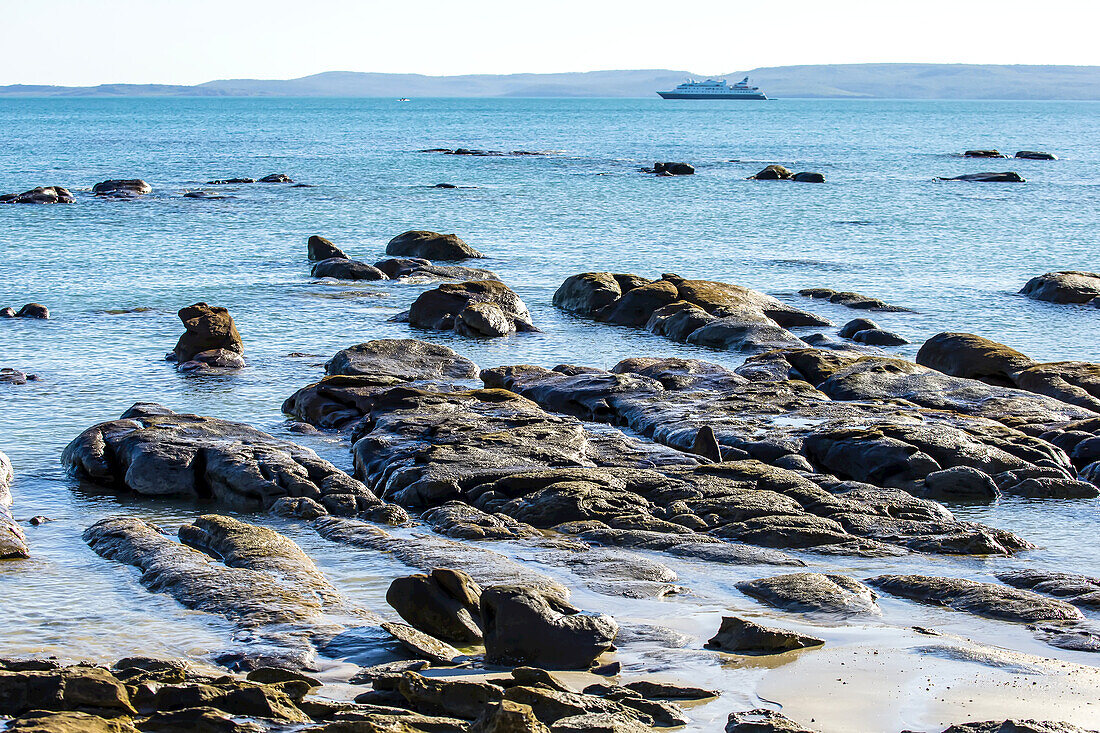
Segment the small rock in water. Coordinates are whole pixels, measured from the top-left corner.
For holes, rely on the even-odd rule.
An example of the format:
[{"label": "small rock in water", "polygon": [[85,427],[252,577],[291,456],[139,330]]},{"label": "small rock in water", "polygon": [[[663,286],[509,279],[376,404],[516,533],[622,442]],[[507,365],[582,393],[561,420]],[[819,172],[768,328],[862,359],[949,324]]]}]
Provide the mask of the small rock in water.
[{"label": "small rock in water", "polygon": [[140,179],[113,179],[98,183],[93,186],[93,193],[97,195],[114,196],[135,196],[144,195],[152,192],[152,188],[150,184]]},{"label": "small rock in water", "polygon": [[35,303],[24,304],[17,312],[9,307],[0,312],[0,317],[11,318],[24,318],[46,320],[50,319],[50,313],[47,307],[43,305]]},{"label": "small rock in water", "polygon": [[256,179],[252,178],[231,178],[229,179],[209,180],[206,185],[217,185],[240,184],[247,184],[256,182]]},{"label": "small rock in water", "polygon": [[30,375],[18,370],[10,368],[0,368],[0,384],[22,385],[30,381],[38,380],[36,375]]},{"label": "small rock in water", "polygon": [[857,318],[846,323],[838,332],[839,337],[851,339],[857,332],[873,329],[878,329],[878,325],[869,319],[863,318]]},{"label": "small rock in water", "polygon": [[788,180],[793,177],[793,173],[785,167],[777,164],[773,164],[768,166],[754,175],[749,177],[749,180]]},{"label": "small rock in water", "polygon": [[720,695],[719,691],[689,686],[683,686],[669,683],[657,682],[646,680],[637,680],[624,684],[626,688],[637,692],[646,698],[675,699],[697,700],[716,697]]},{"label": "small rock in water", "polygon": [[33,526],[38,526],[44,523],[48,522],[53,520],[41,515],[36,515],[29,520],[29,523]]},{"label": "small rock in water", "polygon": [[1015,153],[1015,158],[1035,160],[1057,160],[1057,156],[1048,152],[1034,151],[1019,151]]},{"label": "small rock in water", "polygon": [[385,254],[390,256],[407,257],[416,257],[432,260],[454,261],[471,258],[484,258],[483,254],[467,244],[455,234],[444,234],[423,230],[411,230],[394,237],[387,245]]},{"label": "small rock in water", "polygon": [[1057,303],[1079,304],[1084,303],[1100,303],[1100,273],[1077,271],[1060,271],[1043,274],[1028,281],[1019,293],[1032,299]]},{"label": "small rock in water", "polygon": [[8,194],[0,195],[0,203],[33,204],[72,203],[76,200],[67,189],[59,186],[48,186],[46,187],[39,187],[17,194]]},{"label": "small rock in water", "polygon": [[824,640],[781,629],[764,626],[748,620],[736,617],[723,617],[718,633],[706,643],[706,647],[728,652],[751,654],[775,654],[805,648],[824,645]]},{"label": "small rock in water", "polygon": [[946,181],[994,182],[1025,182],[1025,179],[1017,173],[1009,171],[1010,172],[986,172],[960,175],[955,177],[938,177],[937,180]]},{"label": "small rock in water", "polygon": [[311,235],[307,241],[307,252],[309,261],[313,262],[317,262],[333,258],[349,259],[343,251],[326,238],[318,235]]},{"label": "small rock in water", "polygon": [[180,310],[178,314],[185,327],[185,333],[181,336],[172,352],[167,356],[168,360],[177,362],[181,369],[190,362],[197,362],[188,369],[195,369],[203,365],[235,369],[243,366],[243,345],[232,318],[226,309],[199,302]]},{"label": "small rock in water", "polygon": [[295,182],[286,174],[282,173],[274,173],[265,176],[259,179],[259,182],[270,183],[291,183]]},{"label": "small rock in water", "polygon": [[975,150],[966,150],[963,157],[976,158],[1006,158],[1006,155],[994,149],[975,149]]},{"label": "small rock in water", "polygon": [[823,174],[815,172],[800,172],[794,174],[791,179],[796,182],[824,183],[825,181]]},{"label": "small rock in water", "polygon": [[382,271],[364,262],[338,257],[333,257],[316,263],[311,270],[310,277],[319,278],[333,278],[343,280],[352,280],[373,281],[390,279]]},{"label": "small rock in water", "polygon": [[692,165],[682,162],[655,162],[652,168],[644,168],[642,172],[652,173],[661,176],[672,176],[691,175],[695,173],[695,169]]}]

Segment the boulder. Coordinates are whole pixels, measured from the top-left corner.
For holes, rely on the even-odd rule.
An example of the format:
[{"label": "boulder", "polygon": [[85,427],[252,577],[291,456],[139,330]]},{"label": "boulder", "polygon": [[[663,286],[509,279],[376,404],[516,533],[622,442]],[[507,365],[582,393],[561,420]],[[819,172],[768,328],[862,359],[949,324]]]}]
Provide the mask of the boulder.
[{"label": "boulder", "polygon": [[[76,711],[56,711],[34,710],[9,721],[5,731],[24,733],[137,733],[138,729],[134,727],[129,717],[107,718]],[[145,728],[145,730],[158,730],[154,728]]]},{"label": "boulder", "polygon": [[340,351],[325,364],[326,374],[333,375],[391,377],[403,381],[412,381],[442,379],[476,379],[479,374],[478,366],[448,347],[413,339],[378,339],[356,345]]},{"label": "boulder", "polygon": [[470,733],[551,733],[549,729],[536,717],[531,707],[527,705],[509,700],[502,700],[498,702],[487,702],[480,716],[470,727]]},{"label": "boulder", "polygon": [[472,258],[484,258],[482,254],[467,244],[455,234],[444,234],[423,230],[411,230],[397,236],[390,240],[386,248],[386,255],[401,257],[414,257],[435,260],[454,261]]},{"label": "boulder", "polygon": [[389,279],[381,270],[364,262],[337,257],[321,260],[312,266],[310,276],[316,278],[331,278],[345,280],[357,280],[372,281]]},{"label": "boulder", "polygon": [[413,627],[445,641],[468,645],[482,642],[480,610],[481,588],[463,571],[444,568],[434,568],[430,575],[420,574],[396,578],[390,584],[386,597],[387,602]]},{"label": "boulder", "polygon": [[341,259],[349,259],[346,254],[329,240],[318,235],[311,235],[307,241],[307,252],[309,261],[314,262],[318,262],[334,258]]},{"label": "boulder", "polygon": [[816,733],[814,730],[807,728],[776,711],[767,709],[755,709],[747,711],[730,713],[724,733]]},{"label": "boulder", "polygon": [[1001,721],[978,721],[952,725],[942,733],[1096,733],[1096,730],[1088,730],[1064,722],[1052,721],[1040,721],[1032,719],[1009,719]]},{"label": "boulder", "polygon": [[17,194],[8,194],[0,195],[0,203],[35,204],[73,203],[75,199],[69,190],[59,186],[49,186],[47,187],[39,187]]},{"label": "boulder", "polygon": [[373,265],[392,279],[408,278],[463,281],[478,280],[500,280],[496,274],[486,269],[452,265],[446,266],[434,264],[427,259],[414,257],[401,257],[382,260]]},{"label": "boulder", "polygon": [[215,349],[196,353],[189,361],[178,364],[178,371],[183,372],[197,372],[201,373],[218,372],[224,370],[234,370],[244,368],[247,364],[241,355],[227,349]]},{"label": "boulder", "polygon": [[798,182],[825,183],[825,178],[822,173],[812,172],[799,172],[791,176],[791,180]]},{"label": "boulder", "polygon": [[793,175],[790,170],[781,165],[774,164],[768,166],[749,178],[751,180],[787,180],[791,179]]},{"label": "boulder", "polygon": [[856,318],[846,323],[838,332],[839,337],[851,339],[857,332],[873,329],[878,329],[878,325],[869,319],[863,318]]},{"label": "boulder", "polygon": [[[654,719],[648,714],[627,706],[621,702],[605,699],[592,695],[568,692],[537,686],[518,685],[510,688],[505,692],[504,699],[529,706],[540,721],[551,726],[552,730],[558,730],[558,721],[575,716],[606,715],[628,720],[632,719],[646,725],[651,725],[655,723]],[[599,728],[587,727],[580,730],[593,730]]]},{"label": "boulder", "polygon": [[453,330],[462,335],[497,336],[520,331],[538,331],[532,323],[526,306],[516,293],[499,281],[486,280],[457,283],[445,283],[423,293],[416,299],[406,315],[408,322],[413,326],[436,330]]},{"label": "boulder", "polygon": [[962,175],[953,177],[938,177],[937,180],[946,181],[992,182],[1026,182],[1018,173],[1012,172],[982,172]]},{"label": "boulder", "polygon": [[919,602],[946,607],[994,619],[1021,622],[1081,620],[1083,616],[1077,608],[1063,601],[1050,599],[1033,592],[974,580],[917,575],[883,575],[867,579],[867,583],[885,592]]},{"label": "boulder", "polygon": [[1032,299],[1058,303],[1082,304],[1100,297],[1100,274],[1080,271],[1059,271],[1047,273],[1029,280],[1019,292]]},{"label": "boulder", "polygon": [[255,183],[257,179],[251,178],[231,178],[227,179],[221,179],[208,181],[205,185],[218,185],[241,184],[246,184]]},{"label": "boulder", "polygon": [[1008,156],[994,149],[978,149],[974,150],[966,150],[963,157],[976,158],[1007,158]]},{"label": "boulder", "polygon": [[876,346],[893,346],[902,345],[910,343],[908,340],[898,334],[878,328],[860,330],[851,337],[855,342]]},{"label": "boulder", "polygon": [[1019,151],[1015,153],[1015,158],[1035,160],[1057,160],[1057,156],[1048,152],[1034,151]]},{"label": "boulder", "polygon": [[655,162],[652,168],[644,169],[644,172],[653,173],[659,176],[670,176],[691,175],[695,173],[695,169],[692,165],[682,162]]},{"label": "boulder", "polygon": [[14,472],[9,459],[4,453],[0,451],[0,560],[25,558],[29,557],[29,551],[23,531],[15,520],[10,511],[12,500],[9,486],[14,479]]},{"label": "boulder", "polygon": [[112,179],[98,183],[93,186],[93,193],[97,195],[116,196],[136,196],[151,193],[152,189],[151,185],[140,179]]},{"label": "boulder", "polygon": [[266,511],[282,497],[306,497],[323,504],[331,514],[372,516],[386,507],[364,485],[317,456],[315,452],[240,423],[174,412],[154,403],[137,403],[118,420],[102,423],[83,432],[66,447],[60,460],[73,476],[110,488],[151,496],[176,496],[204,503],[213,501],[239,511]]},{"label": "boulder", "polygon": [[498,704],[503,700],[504,688],[488,682],[424,677],[416,672],[409,671],[402,674],[398,686],[398,690],[418,712],[460,718],[468,720],[478,718],[482,715],[487,705],[494,703]]},{"label": "boulder", "polygon": [[618,300],[626,292],[651,281],[633,275],[598,272],[573,275],[566,279],[553,296],[553,304],[562,310],[584,316],[592,316],[598,311]]},{"label": "boulder", "polygon": [[47,320],[50,318],[50,312],[46,306],[35,303],[29,303],[22,306],[14,315],[14,317]]},{"label": "boulder", "polygon": [[0,384],[22,385],[30,381],[36,381],[40,378],[34,374],[28,374],[15,369],[5,367],[0,369]]},{"label": "boulder", "polygon": [[0,716],[21,716],[33,710],[80,711],[112,717],[136,714],[126,687],[108,670],[92,666],[75,666],[64,668],[28,671],[0,671]]},{"label": "boulder", "polygon": [[866,615],[880,615],[881,611],[875,602],[876,596],[872,590],[862,583],[844,575],[812,573],[805,572],[782,575],[737,583],[736,587],[747,595],[787,611],[806,613],[825,613],[845,616]]},{"label": "boulder", "polygon": [[199,353],[224,349],[239,355],[243,353],[243,343],[232,318],[224,307],[210,306],[203,302],[199,302],[179,310],[178,315],[186,329],[168,358],[180,364],[192,361]]},{"label": "boulder", "polygon": [[722,618],[720,629],[705,645],[710,648],[733,653],[766,655],[823,645],[824,640],[790,631],[761,625],[746,619],[726,616]]},{"label": "boulder", "polygon": [[258,179],[259,182],[268,183],[293,183],[293,181],[287,174],[281,173],[273,173]]},{"label": "boulder", "polygon": [[720,691],[701,688],[647,680],[636,680],[624,684],[625,688],[636,692],[646,699],[666,699],[697,700],[713,698],[720,695]]},{"label": "boulder", "polygon": [[923,490],[919,492],[921,496],[941,501],[992,501],[1000,497],[1000,492],[994,480],[987,474],[975,468],[964,466],[956,467],[930,473],[925,477]]},{"label": "boulder", "polygon": [[481,597],[481,613],[487,662],[514,665],[533,665],[546,668],[586,669],[604,652],[611,648],[619,627],[608,615],[584,613],[564,600],[563,596],[533,587],[517,586],[496,586],[484,590]]}]

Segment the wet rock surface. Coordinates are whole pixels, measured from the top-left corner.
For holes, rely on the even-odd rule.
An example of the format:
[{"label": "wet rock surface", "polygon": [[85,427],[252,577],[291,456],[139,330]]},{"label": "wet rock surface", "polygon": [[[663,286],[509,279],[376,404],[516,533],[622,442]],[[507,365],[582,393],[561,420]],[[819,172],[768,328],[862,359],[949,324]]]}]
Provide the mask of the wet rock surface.
[{"label": "wet rock surface", "polygon": [[348,516],[391,516],[401,510],[387,507],[361,483],[320,458],[312,451],[285,440],[280,440],[244,424],[193,415],[177,414],[164,406],[139,402],[118,419],[89,428],[64,449],[61,461],[74,477],[109,489],[127,491],[148,496],[183,497],[199,503],[216,503],[241,511],[264,511],[286,496],[314,499],[330,513]]},{"label": "wet rock surface", "polygon": [[657,162],[650,168],[642,168],[643,172],[650,173],[660,176],[674,176],[691,175],[695,173],[695,169],[692,165],[682,162]]},{"label": "wet rock surface", "polygon": [[1100,274],[1080,271],[1062,271],[1049,273],[1030,279],[1019,293],[1032,299],[1057,303],[1081,304],[1086,303],[1100,303]]},{"label": "wet rock surface", "polygon": [[92,189],[93,193],[99,196],[128,197],[144,195],[153,192],[150,184],[140,179],[112,179],[95,184]]},{"label": "wet rock surface", "polygon": [[418,574],[394,579],[389,586],[386,597],[387,602],[412,626],[445,641],[463,644],[481,643],[482,639],[480,607],[481,589],[467,573],[443,568],[433,568],[430,574]]},{"label": "wet rock surface", "polygon": [[22,306],[18,311],[11,307],[5,307],[0,310],[0,318],[24,318],[46,320],[50,319],[50,313],[47,307],[43,305],[35,303],[29,303]]},{"label": "wet rock surface", "polygon": [[238,356],[243,354],[243,344],[234,322],[227,309],[200,302],[180,310],[178,314],[184,325],[185,331],[167,358],[182,367],[190,362],[199,360],[201,355],[224,351]]},{"label": "wet rock surface", "polygon": [[307,241],[307,253],[309,261],[314,262],[318,262],[333,258],[344,259],[349,259],[345,253],[338,247],[326,238],[318,235],[311,235]]},{"label": "wet rock surface", "polygon": [[1015,158],[1037,160],[1058,160],[1057,156],[1051,153],[1039,151],[1017,151],[1014,156]]},{"label": "wet rock surface", "polygon": [[415,257],[402,257],[382,260],[375,263],[374,267],[386,274],[390,279],[413,278],[417,279],[469,281],[484,280],[499,280],[498,276],[490,270],[456,265],[437,265],[426,259]]},{"label": "wet rock surface", "polygon": [[390,279],[381,270],[364,262],[343,258],[334,257],[317,262],[311,269],[310,276],[316,278],[332,278],[342,280],[351,280],[374,281]]},{"label": "wet rock surface", "polygon": [[1049,620],[1077,620],[1083,618],[1081,612],[1071,604],[1024,590],[966,579],[913,575],[884,575],[868,579],[867,583],[885,592],[919,602],[944,606],[957,610],[1006,621],[1029,622]]},{"label": "wet rock surface", "polygon": [[812,729],[805,727],[776,711],[768,709],[754,709],[747,711],[730,713],[725,729],[725,733],[817,733]]},{"label": "wet rock surface", "polygon": [[45,186],[32,189],[24,192],[0,195],[0,204],[8,203],[19,204],[39,204],[72,203],[76,200],[68,189],[58,186]]},{"label": "wet rock surface", "polygon": [[12,515],[10,509],[12,502],[10,486],[14,478],[14,472],[10,460],[4,453],[0,451],[0,560],[11,559],[18,559],[30,557],[25,535]]},{"label": "wet rock surface", "polygon": [[774,654],[823,645],[825,640],[814,637],[776,628],[765,626],[746,619],[726,616],[722,618],[721,625],[716,635],[707,642],[706,647],[728,652],[744,654]]},{"label": "wet rock surface", "polygon": [[1084,609],[1100,610],[1100,578],[1072,573],[1037,569],[1021,569],[997,573],[997,578],[1003,582],[1016,588],[1030,590],[1062,600]]},{"label": "wet rock surface", "polygon": [[965,174],[953,177],[940,177],[936,180],[945,181],[989,182],[1025,182],[1025,179],[1016,172],[983,172],[977,173]]},{"label": "wet rock surface", "polygon": [[792,612],[832,614],[842,616],[880,615],[881,611],[876,604],[876,594],[864,584],[845,575],[813,573],[793,573],[737,583],[736,587],[745,594],[770,605]]},{"label": "wet rock surface", "polygon": [[458,283],[445,283],[423,293],[416,299],[407,313],[400,315],[395,319],[409,322],[411,326],[433,330],[454,331],[460,335],[478,337],[496,337],[518,332],[538,331],[531,321],[529,311],[517,294],[501,282],[494,280],[483,280]]},{"label": "wet rock surface", "polygon": [[484,258],[482,254],[454,234],[444,234],[423,230],[411,230],[397,236],[390,240],[386,248],[385,254],[390,256],[423,258],[429,260],[455,261],[472,258]]}]

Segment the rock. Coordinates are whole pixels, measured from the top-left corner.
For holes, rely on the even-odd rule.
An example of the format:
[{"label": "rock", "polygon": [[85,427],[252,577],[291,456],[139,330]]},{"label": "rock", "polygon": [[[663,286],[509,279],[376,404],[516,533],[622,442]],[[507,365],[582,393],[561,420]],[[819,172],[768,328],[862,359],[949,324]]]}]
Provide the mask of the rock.
[{"label": "rock", "polygon": [[258,179],[259,182],[268,183],[291,183],[295,182],[286,174],[282,173],[273,173]]},{"label": "rock", "polygon": [[460,187],[456,185],[448,183],[438,183],[431,187],[433,188],[440,189],[456,189]]},{"label": "rock", "polygon": [[1032,151],[1019,151],[1015,153],[1015,158],[1035,160],[1057,160],[1057,156],[1048,152]]},{"label": "rock", "polygon": [[156,713],[140,723],[142,732],[157,733],[263,733],[270,729],[259,723],[241,719],[213,707],[203,706]]},{"label": "rock", "polygon": [[420,519],[431,525],[434,531],[445,536],[463,539],[516,539],[528,537],[541,537],[540,533],[530,525],[516,520],[503,513],[490,514],[460,501],[450,501],[421,514]]},{"label": "rock", "polygon": [[643,169],[644,172],[653,173],[660,176],[670,176],[691,175],[695,173],[695,168],[689,164],[681,162],[656,162],[651,169]]},{"label": "rock", "polygon": [[1003,571],[997,574],[998,579],[1014,587],[1033,591],[1056,597],[1079,607],[1091,610],[1100,610],[1100,578],[1071,573],[1036,569],[1021,569],[1012,571]]},{"label": "rock", "polygon": [[1092,301],[1100,296],[1100,274],[1080,271],[1060,271],[1047,273],[1029,280],[1019,292],[1032,299],[1060,303],[1082,304]]},{"label": "rock", "polygon": [[386,600],[401,616],[415,628],[443,640],[468,645],[482,642],[480,608],[481,588],[463,571],[435,568],[430,575],[419,574],[393,579],[387,592]]},{"label": "rock", "polygon": [[498,702],[488,702],[480,716],[470,727],[470,733],[551,733],[538,719],[530,706],[508,700],[502,700]]},{"label": "rock", "polygon": [[647,680],[637,680],[625,683],[624,688],[635,691],[645,698],[695,700],[714,698],[720,695],[719,691],[701,688]]},{"label": "rock", "polygon": [[881,611],[875,602],[876,596],[872,590],[862,583],[844,575],[812,573],[807,572],[782,575],[737,583],[736,587],[747,595],[787,611],[807,613],[825,613],[845,616],[868,615],[880,615]]},{"label": "rock", "polygon": [[107,670],[92,666],[74,666],[65,668],[30,671],[0,671],[0,715],[21,716],[33,710],[80,711],[113,717],[136,714],[125,686]]},{"label": "rock", "polygon": [[169,357],[180,364],[192,361],[197,354],[223,349],[237,354],[243,354],[243,345],[233,320],[225,308],[213,306],[200,302],[180,310],[178,314],[185,327],[185,332],[180,338]]},{"label": "rock", "polygon": [[23,385],[30,381],[34,381],[38,379],[36,375],[29,375],[19,370],[8,368],[0,368],[0,384]]},{"label": "rock", "polygon": [[652,733],[653,728],[644,724],[632,716],[625,714],[597,713],[568,716],[555,721],[551,729],[552,733]]},{"label": "rock", "polygon": [[23,531],[15,520],[10,511],[12,500],[9,486],[14,479],[14,472],[9,459],[4,453],[0,451],[0,560],[25,558],[29,557],[29,551]]},{"label": "rock", "polygon": [[15,313],[14,317],[21,318],[26,318],[47,320],[51,317],[49,311],[46,306],[35,303],[29,303],[24,305]]},{"label": "rock", "polygon": [[195,372],[202,373],[219,372],[225,370],[238,370],[248,365],[241,355],[227,349],[214,349],[197,353],[188,361],[178,364],[177,368],[181,372]]},{"label": "rock", "polygon": [[823,183],[826,181],[823,174],[815,172],[799,172],[791,176],[791,180],[798,182]]},{"label": "rock", "polygon": [[735,712],[730,714],[725,729],[725,733],[817,733],[811,729],[806,728],[778,712],[767,709],[756,709],[744,712]]},{"label": "rock", "polygon": [[996,484],[989,475],[975,468],[960,466],[930,473],[924,478],[924,490],[919,493],[925,497],[942,501],[992,501],[1001,496]]},{"label": "rock", "polygon": [[423,293],[414,302],[407,314],[408,322],[413,326],[436,330],[454,330],[463,335],[497,336],[518,331],[538,331],[532,323],[526,306],[515,292],[499,281],[486,280],[457,283],[445,283]]},{"label": "rock", "polygon": [[[912,312],[909,308],[891,305],[882,300],[851,291],[836,291],[826,288],[808,288],[799,291],[799,295],[812,298],[827,299],[832,303],[859,310],[870,310],[884,312]],[[859,330],[854,328],[854,324],[861,322],[868,324],[865,328],[878,328],[872,322],[866,319],[856,319],[852,323],[852,328],[847,329],[853,334]]]},{"label": "rock", "polygon": [[429,668],[430,664],[427,660],[417,659],[388,662],[361,669],[349,679],[349,684],[373,684],[375,680],[393,675],[399,675],[407,671],[419,671]]},{"label": "rock", "polygon": [[153,403],[138,403],[117,420],[91,427],[68,445],[62,454],[62,464],[76,477],[107,487],[152,496],[175,496],[203,502],[214,501],[240,511],[266,511],[282,497],[304,497],[316,500],[334,514],[369,516],[386,508],[364,485],[317,456],[313,451],[274,437],[243,424],[175,412]]},{"label": "rock", "polygon": [[322,504],[312,499],[304,497],[283,497],[278,499],[271,505],[269,512],[275,515],[308,520],[327,515],[328,511]]},{"label": "rock", "polygon": [[630,290],[650,282],[635,275],[604,273],[583,273],[568,277],[553,295],[553,304],[563,310],[585,316],[591,316],[603,308],[613,303]]},{"label": "rock", "polygon": [[499,704],[503,700],[504,690],[500,686],[485,682],[456,679],[428,678],[414,672],[406,672],[401,675],[398,690],[418,712],[468,719],[479,718],[488,704]]},{"label": "rock", "polygon": [[16,312],[13,308],[9,307],[0,308],[0,318],[16,318]]},{"label": "rock", "polygon": [[593,714],[601,714],[636,720],[646,725],[651,725],[655,722],[651,716],[617,702],[590,695],[565,692],[536,686],[515,686],[506,690],[504,699],[529,706],[540,721],[551,726],[552,731],[556,729],[556,723],[563,718]]},{"label": "rock", "polygon": [[397,236],[388,242],[385,253],[390,256],[405,257],[415,257],[433,260],[455,261],[471,258],[484,258],[482,254],[467,244],[455,234],[443,234],[422,230],[411,230]]},{"label": "rock", "polygon": [[428,259],[410,257],[404,258],[391,258],[379,261],[373,265],[392,279],[407,278],[466,281],[479,280],[500,280],[498,276],[490,270],[456,265],[444,266],[432,264]]},{"label": "rock", "polygon": [[476,379],[480,373],[477,365],[447,347],[413,339],[380,339],[359,344],[340,351],[325,363],[326,374],[377,377],[389,377],[408,382],[424,380],[447,379]]},{"label": "rock", "polygon": [[4,730],[21,733],[138,733],[128,717],[112,718],[106,718],[75,711],[54,712],[41,710],[34,710],[10,721]]},{"label": "rock", "polygon": [[535,588],[518,586],[496,586],[484,590],[481,597],[481,612],[487,661],[500,664],[531,665],[548,668],[581,669],[589,667],[599,655],[611,648],[619,627],[609,616],[582,613],[558,595]]},{"label": "rock", "polygon": [[186,191],[183,195],[184,198],[210,200],[224,200],[226,199],[233,198],[235,197],[222,195],[213,192],[201,190],[194,190],[190,191]]},{"label": "rock", "polygon": [[355,280],[372,281],[389,279],[382,271],[364,262],[334,257],[316,263],[311,269],[311,278],[332,278],[344,280]]},{"label": "rock", "polygon": [[774,164],[768,166],[754,175],[750,177],[750,180],[786,180],[791,179],[793,175],[791,171],[783,166]]},{"label": "rock", "polygon": [[852,337],[852,340],[861,343],[878,346],[893,346],[902,345],[910,343],[907,339],[895,333],[876,328],[856,332]]},{"label": "rock", "polygon": [[844,338],[852,338],[857,332],[873,329],[878,329],[878,325],[869,319],[863,318],[857,318],[848,322],[838,331],[838,335]]},{"label": "rock", "polygon": [[942,733],[1095,733],[1079,727],[1062,722],[1044,721],[1039,721],[1032,719],[1010,719],[1002,721],[988,721],[964,723],[950,726]]},{"label": "rock", "polygon": [[461,652],[447,644],[406,624],[388,622],[381,624],[382,628],[401,644],[406,649],[415,656],[427,660],[433,665],[452,666],[463,657]]},{"label": "rock", "polygon": [[979,173],[966,174],[954,177],[940,177],[936,180],[947,181],[991,182],[1026,182],[1018,173],[1012,172],[983,172]]},{"label": "rock", "polygon": [[0,195],[0,203],[35,204],[73,203],[75,200],[70,191],[60,186],[49,186],[47,187],[39,187],[17,194],[8,194]]},{"label": "rock", "polygon": [[963,157],[978,158],[1006,158],[1009,157],[996,150],[987,149],[985,150],[977,149],[979,150],[966,150]]},{"label": "rock", "polygon": [[206,185],[217,185],[240,184],[256,183],[256,179],[252,178],[231,178],[227,179],[212,180],[207,182]]},{"label": "rock", "polygon": [[309,262],[318,262],[334,258],[339,259],[349,259],[346,254],[329,240],[318,235],[311,235],[307,241],[307,250]]},{"label": "rock", "polygon": [[718,633],[706,643],[706,647],[734,653],[753,654],[775,654],[794,650],[823,645],[824,640],[790,631],[761,625],[746,619],[724,616]]},{"label": "rock", "polygon": [[97,195],[116,196],[133,196],[144,195],[152,192],[152,186],[145,181],[138,179],[112,179],[98,183],[93,186],[93,193]]},{"label": "rock", "polygon": [[1062,601],[1050,599],[1032,592],[973,580],[916,575],[885,575],[869,578],[866,582],[885,592],[919,602],[943,606],[985,617],[1008,621],[1029,622],[1049,620],[1078,620],[1083,618],[1081,612],[1073,606]]}]

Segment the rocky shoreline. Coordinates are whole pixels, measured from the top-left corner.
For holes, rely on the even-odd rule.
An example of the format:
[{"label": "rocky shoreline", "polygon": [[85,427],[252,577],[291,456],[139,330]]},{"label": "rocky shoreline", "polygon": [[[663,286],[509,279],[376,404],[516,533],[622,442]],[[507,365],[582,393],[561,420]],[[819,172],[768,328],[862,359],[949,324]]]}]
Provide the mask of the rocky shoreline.
[{"label": "rocky shoreline", "polygon": [[[943,332],[924,342],[913,362],[883,350],[907,340],[858,318],[832,334],[802,332],[834,325],[824,318],[740,285],[679,277],[587,272],[566,279],[552,303],[572,316],[747,357],[738,369],[696,359],[632,357],[606,369],[584,364],[477,364],[457,350],[415,338],[372,340],[350,345],[324,362],[325,377],[292,392],[281,407],[298,432],[323,431],[348,450],[348,472],[304,446],[238,422],[143,401],[76,434],[59,457],[72,485],[145,501],[172,499],[202,514],[169,530],[130,513],[107,516],[84,529],[82,539],[99,560],[135,568],[140,588],[225,622],[234,643],[207,661],[131,658],[107,667],[48,659],[0,660],[0,713],[19,731],[497,731],[630,733],[692,724],[692,700],[714,700],[716,690],[631,674],[615,657],[637,635],[662,635],[667,654],[702,655],[734,665],[754,657],[818,654],[831,640],[727,613],[703,645],[588,605],[594,597],[651,602],[693,592],[677,573],[681,562],[712,572],[744,569],[735,589],[764,608],[846,627],[883,617],[885,604],[921,604],[1019,628],[1050,648],[1100,654],[1100,579],[1059,569],[999,565],[1037,548],[1026,532],[958,517],[953,510],[1013,498],[1073,502],[1100,497],[1100,364],[1040,361],[980,335]],[[428,282],[407,311],[393,318],[428,339],[434,331],[463,339],[521,339],[539,331],[524,300],[490,270],[447,263],[486,257],[454,235],[412,229],[388,242],[385,259],[368,266],[319,235],[306,243],[312,278]],[[168,357],[184,379],[246,370],[244,338],[226,309],[199,302],[178,311],[185,331]],[[273,516],[348,551],[382,554],[418,573],[392,578],[382,607],[369,607],[327,575],[297,541],[264,523]],[[1042,302],[1097,305],[1095,274],[1066,271],[1037,277],[1020,293]],[[25,560],[35,551],[9,510],[12,465],[0,452],[0,557]],[[731,705],[726,731],[815,731],[811,720],[794,721],[775,710]],[[860,310],[903,313],[908,310],[858,293],[811,287],[800,294]],[[347,684],[370,684],[370,691],[328,697],[316,675],[348,659],[358,649]],[[1063,722],[963,722],[944,731],[1084,731]],[[101,195],[144,196],[143,181],[107,181]],[[961,577],[968,559],[995,567],[996,583]],[[913,571],[912,558],[927,558],[940,575]],[[897,572],[860,572],[865,561]]]}]

